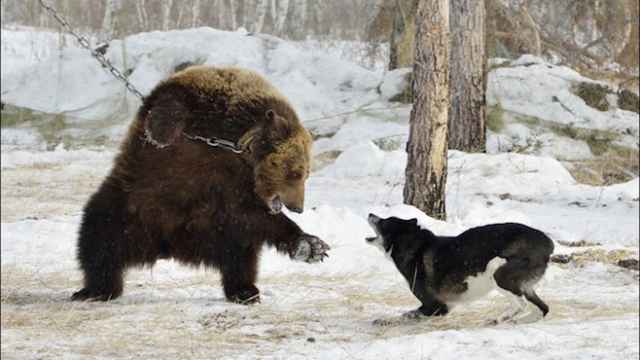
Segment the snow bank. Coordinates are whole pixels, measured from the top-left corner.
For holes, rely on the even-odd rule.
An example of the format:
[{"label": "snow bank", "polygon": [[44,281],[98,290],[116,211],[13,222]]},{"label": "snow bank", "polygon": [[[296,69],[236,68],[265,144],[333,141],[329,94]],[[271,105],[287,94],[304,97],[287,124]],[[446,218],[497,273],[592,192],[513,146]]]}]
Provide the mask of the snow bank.
[{"label": "snow bank", "polygon": [[[148,93],[157,83],[171,75],[177,66],[187,62],[219,66],[232,65],[252,69],[264,75],[290,99],[302,119],[349,110],[373,100],[378,96],[375,90],[379,80],[377,73],[354,64],[322,53],[305,51],[303,46],[266,35],[221,31],[208,28],[200,28],[176,31],[142,33],[111,42],[106,56],[119,70],[130,72],[129,80],[143,93]],[[131,115],[137,108],[138,100],[129,94],[125,102],[123,85],[97,63],[85,50],[74,47],[66,47],[58,54],[35,63],[28,63],[23,67],[7,66],[2,83],[3,101],[16,105],[51,113],[63,112],[88,120],[101,120],[113,117],[127,118],[121,114],[124,110]],[[19,38],[10,35],[6,41],[7,47],[19,49]]]},{"label": "snow bank", "polygon": [[606,188],[605,192],[606,196],[620,200],[627,200],[638,201],[639,197],[640,183],[638,177],[628,182],[614,185],[613,185]]},{"label": "snow bank", "polygon": [[353,178],[375,176],[392,177],[399,173],[404,172],[404,168],[406,163],[406,153],[399,151],[385,152],[371,142],[364,142],[364,143],[353,146],[342,152],[332,165],[320,172],[321,175],[330,177],[345,178]]}]

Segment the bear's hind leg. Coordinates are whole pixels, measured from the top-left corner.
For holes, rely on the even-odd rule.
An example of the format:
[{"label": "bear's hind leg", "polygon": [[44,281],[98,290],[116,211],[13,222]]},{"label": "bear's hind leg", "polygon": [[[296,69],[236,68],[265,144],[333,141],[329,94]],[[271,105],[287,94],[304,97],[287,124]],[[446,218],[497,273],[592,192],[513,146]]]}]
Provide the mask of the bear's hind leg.
[{"label": "bear's hind leg", "polygon": [[259,255],[258,250],[252,246],[242,248],[238,246],[231,251],[227,251],[220,264],[220,268],[222,275],[222,282],[226,298],[230,301],[242,304],[250,304],[260,302],[259,290],[255,285],[257,274],[258,259]]},{"label": "bear's hind leg", "polygon": [[77,254],[79,264],[84,276],[84,287],[72,295],[71,300],[76,301],[94,300],[103,301],[111,300],[121,296],[123,289],[123,277],[124,269],[122,248],[125,240],[125,226],[122,214],[121,202],[113,200],[113,196],[102,189],[100,192],[96,193],[85,208],[79,235]]}]

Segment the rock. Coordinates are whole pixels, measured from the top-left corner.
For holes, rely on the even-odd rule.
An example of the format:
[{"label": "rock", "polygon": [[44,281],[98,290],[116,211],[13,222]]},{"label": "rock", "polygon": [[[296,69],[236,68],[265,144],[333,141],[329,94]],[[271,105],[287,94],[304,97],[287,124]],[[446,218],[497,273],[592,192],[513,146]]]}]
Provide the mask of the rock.
[{"label": "rock", "polygon": [[618,261],[617,264],[619,266],[628,269],[638,271],[640,270],[640,267],[639,260],[630,258],[631,259],[623,259]]},{"label": "rock", "polygon": [[606,96],[614,92],[607,87],[603,85],[595,83],[585,82],[580,82],[575,86],[574,90],[575,94],[585,101],[585,103],[591,107],[601,111],[605,111],[609,110],[609,103]]},{"label": "rock", "polygon": [[617,103],[619,108],[623,110],[631,111],[636,113],[640,113],[640,103],[639,96],[631,91],[626,89],[623,89],[618,92],[618,99]]}]

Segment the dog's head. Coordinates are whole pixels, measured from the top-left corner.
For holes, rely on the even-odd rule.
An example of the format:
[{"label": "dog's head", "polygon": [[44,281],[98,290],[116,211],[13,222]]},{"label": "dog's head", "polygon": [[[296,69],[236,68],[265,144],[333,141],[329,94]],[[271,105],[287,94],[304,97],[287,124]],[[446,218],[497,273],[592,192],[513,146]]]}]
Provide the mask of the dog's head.
[{"label": "dog's head", "polygon": [[391,217],[384,219],[379,217],[374,214],[369,214],[368,221],[377,236],[366,238],[367,243],[377,247],[387,255],[390,256],[395,248],[402,246],[405,244],[415,242],[415,238],[420,229],[417,224],[417,219],[404,220],[396,217]]}]

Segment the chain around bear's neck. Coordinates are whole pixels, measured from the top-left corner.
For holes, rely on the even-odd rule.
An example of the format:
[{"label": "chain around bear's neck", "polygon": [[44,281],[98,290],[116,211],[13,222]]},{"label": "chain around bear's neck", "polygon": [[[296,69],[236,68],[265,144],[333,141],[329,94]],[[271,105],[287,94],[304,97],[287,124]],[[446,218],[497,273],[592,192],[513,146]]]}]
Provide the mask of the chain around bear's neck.
[{"label": "chain around bear's neck", "polygon": [[196,135],[190,135],[186,133],[182,133],[185,137],[191,140],[197,141],[201,141],[208,145],[208,146],[221,148],[232,152],[236,154],[241,154],[245,151],[235,143],[236,142],[215,137],[208,138]]}]

